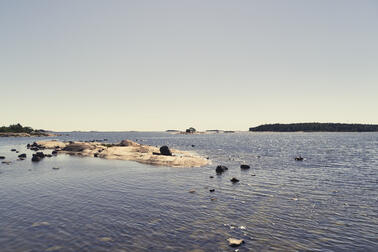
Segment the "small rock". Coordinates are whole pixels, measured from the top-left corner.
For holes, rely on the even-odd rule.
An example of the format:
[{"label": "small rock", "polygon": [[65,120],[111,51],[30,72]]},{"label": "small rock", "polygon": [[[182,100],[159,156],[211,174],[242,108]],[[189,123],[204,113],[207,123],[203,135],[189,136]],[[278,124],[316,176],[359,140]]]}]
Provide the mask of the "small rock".
[{"label": "small rock", "polygon": [[304,158],[300,156],[294,158],[296,159],[294,160],[299,161],[303,161]]},{"label": "small rock", "polygon": [[13,162],[9,161],[2,161],[3,164],[5,164],[9,165]]},{"label": "small rock", "polygon": [[244,240],[242,239],[228,238],[227,241],[229,242],[229,246],[234,247],[240,246],[240,245],[244,243]]},{"label": "small rock", "polygon": [[212,196],[211,201],[215,201],[216,199],[217,198],[213,197]]},{"label": "small rock", "polygon": [[196,146],[192,144],[191,147],[195,148],[194,147]]},{"label": "small rock", "polygon": [[28,156],[24,153],[17,156],[20,158],[26,158]]},{"label": "small rock", "polygon": [[188,192],[190,193],[194,193],[197,192],[193,189],[192,189]]},{"label": "small rock", "polygon": [[250,169],[250,166],[248,165],[243,164],[239,167],[242,169]]},{"label": "small rock", "polygon": [[256,176],[256,174],[251,174],[251,176]]},{"label": "small rock", "polygon": [[14,149],[11,149],[12,152],[16,152],[18,150]]},{"label": "small rock", "polygon": [[58,167],[54,167],[51,169],[55,170],[59,170],[61,168]]},{"label": "small rock", "polygon": [[0,156],[0,159],[5,159],[5,156]]},{"label": "small rock", "polygon": [[227,167],[222,165],[218,165],[216,168],[216,172],[217,174],[221,174],[227,170],[229,169]]},{"label": "small rock", "polygon": [[162,146],[160,149],[160,151],[161,155],[172,156],[172,154],[168,146]]},{"label": "small rock", "polygon": [[236,183],[240,181],[237,179],[237,178],[233,177],[230,181],[233,183]]},{"label": "small rock", "polygon": [[42,152],[36,152],[38,153],[32,155],[35,155],[41,158],[41,159],[45,157],[45,154]]},{"label": "small rock", "polygon": [[55,150],[53,150],[51,154],[53,155],[57,155],[59,153]]},{"label": "small rock", "polygon": [[212,192],[215,192],[215,189],[211,189],[208,191]]},{"label": "small rock", "polygon": [[210,176],[209,178],[214,178],[214,176]]}]

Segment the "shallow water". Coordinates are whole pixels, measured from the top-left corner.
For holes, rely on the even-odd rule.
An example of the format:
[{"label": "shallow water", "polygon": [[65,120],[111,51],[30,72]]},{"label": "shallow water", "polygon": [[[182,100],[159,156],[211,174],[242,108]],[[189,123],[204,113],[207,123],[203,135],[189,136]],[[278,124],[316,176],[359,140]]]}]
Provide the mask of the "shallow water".
[{"label": "shallow water", "polygon": [[[178,149],[193,150],[211,159],[214,164],[200,168],[174,168],[144,165],[135,162],[74,157],[61,155],[35,163],[30,162],[31,152],[25,149],[25,144],[33,142],[36,138],[0,138],[0,155],[6,156],[12,165],[0,164],[0,251],[234,251],[225,240],[230,237],[245,239],[245,244],[239,247],[239,251],[378,251],[378,133],[247,133],[200,135],[174,135],[163,133],[136,132],[116,133],[72,133],[56,138],[67,140],[79,140],[106,139],[110,142],[116,142],[126,138],[146,144],[159,145],[165,144]],[[214,169],[217,164],[227,165],[229,169],[224,175],[216,176]],[[29,156],[25,161],[15,161],[18,154],[11,152],[12,147]],[[251,165],[251,170],[241,171],[239,167],[242,162]],[[293,160],[298,154],[306,158],[302,163]],[[239,178],[241,182],[233,185],[229,180],[233,177]],[[60,167],[59,171],[51,168]],[[213,188],[215,192],[208,192]],[[197,192],[189,193],[193,189]]]}]

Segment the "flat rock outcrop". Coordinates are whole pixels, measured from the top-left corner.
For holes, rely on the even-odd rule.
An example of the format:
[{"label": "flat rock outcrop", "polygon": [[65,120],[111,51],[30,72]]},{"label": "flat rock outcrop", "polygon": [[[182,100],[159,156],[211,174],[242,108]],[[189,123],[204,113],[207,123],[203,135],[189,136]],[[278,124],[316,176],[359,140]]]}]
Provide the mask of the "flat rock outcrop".
[{"label": "flat rock outcrop", "polygon": [[206,165],[211,162],[207,159],[200,156],[193,152],[170,149],[172,155],[156,155],[153,153],[160,153],[160,149],[157,147],[146,145],[142,145],[129,140],[124,140],[120,143],[116,144],[104,144],[97,142],[76,142],[46,141],[38,141],[37,144],[47,149],[54,149],[58,154],[62,153],[74,155],[103,158],[105,159],[128,160],[148,164],[175,167],[198,167]]}]

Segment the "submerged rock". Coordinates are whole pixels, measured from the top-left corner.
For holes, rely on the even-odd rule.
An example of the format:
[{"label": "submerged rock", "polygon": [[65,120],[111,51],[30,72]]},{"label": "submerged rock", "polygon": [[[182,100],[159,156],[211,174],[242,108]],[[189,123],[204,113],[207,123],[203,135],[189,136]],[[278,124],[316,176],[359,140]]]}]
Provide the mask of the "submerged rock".
[{"label": "submerged rock", "polygon": [[0,156],[0,159],[5,159],[5,156]]},{"label": "submerged rock", "polygon": [[11,149],[12,152],[16,152],[18,150],[14,149]]},{"label": "submerged rock", "polygon": [[172,156],[172,153],[168,146],[162,146],[161,148],[160,146],[160,151],[161,155],[170,156]]},{"label": "submerged rock", "polygon": [[208,191],[212,192],[215,192],[215,189],[211,189]]},{"label": "submerged rock", "polygon": [[218,165],[216,168],[216,172],[217,174],[221,174],[227,170],[229,169],[227,167],[222,165]]},{"label": "submerged rock", "polygon": [[244,240],[242,239],[228,238],[227,241],[229,242],[229,246],[233,247],[237,247],[244,243]]},{"label": "submerged rock", "polygon": [[2,161],[3,164],[5,164],[9,165],[13,162],[9,161]]},{"label": "submerged rock", "polygon": [[299,156],[294,158],[296,159],[294,160],[298,161],[302,161],[305,159],[303,157]]}]

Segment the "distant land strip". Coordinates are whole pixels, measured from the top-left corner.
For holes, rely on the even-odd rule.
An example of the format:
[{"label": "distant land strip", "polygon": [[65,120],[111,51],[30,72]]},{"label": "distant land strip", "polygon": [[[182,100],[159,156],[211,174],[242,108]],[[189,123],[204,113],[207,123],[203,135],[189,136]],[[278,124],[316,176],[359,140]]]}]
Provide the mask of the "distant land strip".
[{"label": "distant land strip", "polygon": [[281,124],[278,123],[274,124],[266,124],[255,127],[249,128],[249,131],[258,132],[316,132],[378,132],[378,125],[370,124],[357,124],[335,123],[303,123]]}]

